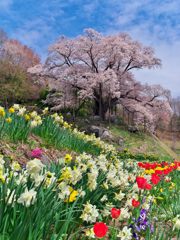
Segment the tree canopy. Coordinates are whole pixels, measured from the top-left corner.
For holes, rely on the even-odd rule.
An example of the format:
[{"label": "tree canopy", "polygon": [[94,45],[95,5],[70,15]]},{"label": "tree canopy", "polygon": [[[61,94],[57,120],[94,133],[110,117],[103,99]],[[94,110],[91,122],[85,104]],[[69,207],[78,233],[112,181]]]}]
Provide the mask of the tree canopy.
[{"label": "tree canopy", "polygon": [[[154,56],[154,49],[151,47],[145,47],[138,41],[134,41],[127,33],[122,32],[117,35],[111,35],[105,36],[92,29],[84,29],[84,36],[80,35],[75,38],[69,39],[62,35],[57,41],[48,47],[48,56],[44,64],[37,65],[29,69],[30,73],[48,77],[56,81],[56,90],[62,89],[62,86],[69,85],[69,89],[72,93],[72,88],[77,90],[81,100],[86,100],[87,98],[94,99],[95,103],[94,113],[99,115],[104,119],[108,108],[121,103],[125,109],[130,112],[137,112],[146,117],[148,121],[152,123],[156,113],[160,107],[164,111],[172,111],[168,102],[171,96],[170,91],[165,89],[159,85],[155,85],[151,86],[147,84],[143,85],[137,81],[132,73],[131,69],[141,69],[145,68],[152,69],[157,67],[161,67],[161,60]],[[53,109],[59,109],[63,107],[64,99],[59,103],[58,98]]]}]

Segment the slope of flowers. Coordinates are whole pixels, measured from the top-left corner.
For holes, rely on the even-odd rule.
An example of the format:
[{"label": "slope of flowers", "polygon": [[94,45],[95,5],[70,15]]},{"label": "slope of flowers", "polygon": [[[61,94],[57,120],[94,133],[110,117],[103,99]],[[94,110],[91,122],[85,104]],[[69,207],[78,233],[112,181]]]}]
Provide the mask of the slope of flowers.
[{"label": "slope of flowers", "polygon": [[[39,159],[35,159],[27,163],[26,167],[23,170],[17,162],[12,162],[11,166],[7,169],[4,168],[4,161],[2,155],[0,160],[1,176],[0,190],[1,198],[0,206],[1,210],[0,221],[2,225],[0,235],[2,239],[4,233],[9,237],[4,239],[42,239],[43,235],[49,236],[54,235],[54,239],[58,239],[63,236],[67,239],[70,239],[70,235],[75,234],[83,225],[87,230],[86,235],[92,238],[96,235],[92,228],[96,222],[100,221],[108,223],[107,219],[111,219],[113,207],[120,210],[119,216],[115,219],[115,223],[121,222],[121,226],[118,230],[114,228],[114,239],[130,239],[139,237],[150,229],[150,235],[154,231],[153,227],[150,223],[150,218],[158,217],[159,206],[163,212],[160,216],[160,219],[164,213],[163,217],[174,222],[174,229],[179,229],[180,227],[178,198],[179,188],[177,184],[179,180],[179,163],[165,164],[150,164],[138,163],[130,158],[123,162],[115,156],[108,160],[104,154],[96,157],[84,153],[74,160],[69,154],[63,159],[59,159],[57,164],[53,164],[49,169],[43,165]],[[153,170],[152,175],[146,175],[148,166],[149,171]],[[163,206],[170,206],[172,207],[163,210]],[[124,238],[126,232],[130,238]],[[128,226],[124,225],[128,220]]]},{"label": "slope of flowers", "polygon": [[[24,169],[14,160],[8,168],[4,167],[4,160],[2,155],[0,159],[0,239],[27,239],[32,240],[49,239],[53,240],[64,239],[89,239],[97,237],[100,238],[109,235],[111,240],[120,239],[124,240],[135,239],[139,239],[143,236],[146,239],[168,239],[169,234],[177,234],[177,240],[180,236],[180,202],[179,197],[180,189],[179,185],[180,179],[180,166],[179,162],[167,163],[164,162],[160,163],[155,162],[151,163],[148,161],[139,163],[135,160],[131,158],[122,159],[115,150],[113,146],[104,143],[93,136],[87,136],[76,129],[72,131],[71,126],[64,122],[62,117],[54,113],[54,125],[58,124],[58,128],[62,129],[66,128],[71,134],[71,136],[75,135],[82,140],[89,142],[101,149],[101,154],[98,156],[93,156],[84,152],[74,159],[68,154],[63,158],[54,163],[50,166],[44,166],[38,158],[28,162]],[[161,231],[157,231],[156,227],[156,223],[164,222]],[[43,120],[40,125],[34,126],[34,129],[43,126]],[[1,109],[1,118],[6,117]],[[41,121],[34,118],[29,125],[34,121]]]}]

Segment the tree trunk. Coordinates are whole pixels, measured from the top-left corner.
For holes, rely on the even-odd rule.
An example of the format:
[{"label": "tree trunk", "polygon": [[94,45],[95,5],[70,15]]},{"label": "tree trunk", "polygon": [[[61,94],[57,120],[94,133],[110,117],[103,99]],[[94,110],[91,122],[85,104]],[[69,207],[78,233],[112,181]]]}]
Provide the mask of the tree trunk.
[{"label": "tree trunk", "polygon": [[123,121],[124,123],[124,108],[123,106],[123,111],[122,115]]},{"label": "tree trunk", "polygon": [[134,111],[132,114],[132,134],[133,132],[134,120]]},{"label": "tree trunk", "polygon": [[110,92],[109,94],[109,131],[110,129]]},{"label": "tree trunk", "polygon": [[99,85],[99,97],[100,95],[99,100],[99,119],[100,121],[99,122],[101,123],[101,119],[102,117],[101,112],[102,114],[101,106],[102,108],[101,104],[102,92],[101,86],[101,82]]},{"label": "tree trunk", "polygon": [[[95,115],[99,115],[100,113],[100,107],[101,107],[101,121],[102,119],[104,122],[105,118],[105,115],[109,108],[109,94],[108,97],[105,99],[101,98],[101,106],[100,105],[98,100],[95,99],[95,105],[93,110]],[[111,106],[116,104],[117,99],[110,99],[110,104]],[[100,99],[99,95],[99,91],[98,94],[96,91],[95,95],[97,99]]]},{"label": "tree trunk", "polygon": [[145,126],[146,122],[145,121],[146,119],[144,115],[144,134],[146,129],[145,130]]}]

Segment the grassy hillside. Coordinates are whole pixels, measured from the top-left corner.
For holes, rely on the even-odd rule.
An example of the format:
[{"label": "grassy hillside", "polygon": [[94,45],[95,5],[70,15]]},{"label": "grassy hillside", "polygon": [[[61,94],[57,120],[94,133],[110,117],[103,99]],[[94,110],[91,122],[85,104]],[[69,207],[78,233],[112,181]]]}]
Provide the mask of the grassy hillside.
[{"label": "grassy hillside", "polygon": [[[107,130],[113,137],[113,141],[107,141],[112,144],[118,149],[118,148],[122,148],[118,143],[122,136],[125,146],[131,153],[140,154],[153,154],[161,157],[168,160],[172,160],[174,157],[177,161],[179,158],[175,152],[171,150],[170,145],[169,143],[163,142],[158,138],[154,135],[154,140],[151,135],[147,130],[145,134],[143,131],[143,127],[142,126],[138,126],[139,128],[139,132],[133,133],[127,131],[127,125],[115,125],[111,124],[110,129],[111,130]],[[77,125],[78,129],[82,130],[86,129],[89,125],[90,124],[85,123],[82,117],[78,117],[75,121],[75,125]],[[103,122],[101,127],[107,128],[108,124],[108,122]],[[67,120],[70,123],[72,123],[72,117],[68,115]],[[94,122],[95,127],[98,123],[99,122],[94,121]],[[91,121],[91,124],[93,124],[93,121]],[[106,139],[105,142],[107,142]]]}]

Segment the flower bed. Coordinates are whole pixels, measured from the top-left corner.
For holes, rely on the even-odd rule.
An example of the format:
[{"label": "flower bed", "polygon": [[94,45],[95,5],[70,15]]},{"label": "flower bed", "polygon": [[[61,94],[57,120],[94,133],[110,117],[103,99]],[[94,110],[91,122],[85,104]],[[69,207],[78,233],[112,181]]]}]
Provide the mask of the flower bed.
[{"label": "flower bed", "polygon": [[[139,162],[131,156],[122,159],[120,154],[116,152],[112,146],[104,143],[93,136],[87,136],[80,132],[76,129],[72,131],[71,127],[55,114],[54,116],[54,125],[62,131],[67,129],[70,137],[75,137],[77,141],[89,143],[89,146],[94,146],[102,152],[98,156],[93,156],[84,152],[74,159],[68,154],[63,158],[58,159],[57,163],[52,163],[51,166],[46,166],[41,163],[39,150],[33,151],[37,158],[28,162],[25,168],[21,168],[18,162],[12,160],[10,167],[5,167],[5,162],[3,156],[0,157],[0,224],[1,228],[0,233],[0,239],[15,239],[32,240],[49,239],[53,240],[64,239],[89,239],[97,237],[99,238],[108,236],[110,240],[121,239],[139,239],[143,237],[146,239],[167,239],[175,234],[178,240],[180,237],[180,222],[179,218],[180,206],[179,194],[180,190],[179,184],[180,180],[180,166],[179,162],[168,163],[164,162],[149,162],[148,159],[144,162]],[[50,118],[45,118],[39,126],[33,127],[36,132],[42,135],[47,133],[46,127]],[[4,130],[3,125],[8,135],[9,128],[2,119],[1,134]],[[6,116],[0,110],[2,118]],[[8,120],[6,124],[13,123]]]}]

